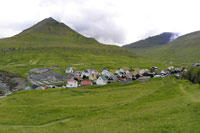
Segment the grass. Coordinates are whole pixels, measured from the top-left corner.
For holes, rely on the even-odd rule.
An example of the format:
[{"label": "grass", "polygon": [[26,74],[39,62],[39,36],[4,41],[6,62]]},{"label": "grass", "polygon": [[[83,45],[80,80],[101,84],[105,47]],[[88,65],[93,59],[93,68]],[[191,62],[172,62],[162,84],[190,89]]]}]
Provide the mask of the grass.
[{"label": "grass", "polygon": [[124,86],[117,83],[104,86],[95,86],[76,89],[57,89],[43,90],[23,91],[19,92],[0,100],[0,126],[1,132],[27,132],[31,133],[38,132],[82,132],[92,132],[90,133],[99,132],[199,132],[200,128],[199,124],[200,120],[200,107],[199,98],[200,94],[199,85],[193,85],[187,81],[179,81],[175,79],[154,79],[146,83],[141,83],[135,82]]},{"label": "grass", "polygon": [[[120,68],[118,67],[141,68],[149,68],[152,66],[156,65],[159,67],[163,67],[168,65],[162,64],[155,60],[146,59],[142,57],[138,57],[127,50],[120,48],[116,46],[108,46],[100,44],[91,46],[85,45],[84,46],[69,44],[64,44],[56,45],[56,43],[48,44],[42,43],[37,45],[37,43],[30,44],[27,46],[19,46],[18,49],[11,49],[11,48],[6,51],[2,50],[0,52],[0,70],[5,70],[14,73],[19,74],[24,76],[25,73],[29,72],[30,69],[40,67],[50,67],[58,64],[61,68],[60,72],[61,70],[63,73],[66,68],[72,65],[76,70],[81,70],[91,68],[95,68],[100,71],[103,67],[107,67],[113,70]],[[0,45],[1,47],[1,42]],[[14,44],[16,43],[11,43]]]}]

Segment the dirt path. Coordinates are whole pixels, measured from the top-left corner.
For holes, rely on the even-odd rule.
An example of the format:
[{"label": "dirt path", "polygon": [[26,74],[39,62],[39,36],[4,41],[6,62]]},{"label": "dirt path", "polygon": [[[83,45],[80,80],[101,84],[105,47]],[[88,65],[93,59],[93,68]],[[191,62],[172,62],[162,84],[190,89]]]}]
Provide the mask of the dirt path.
[{"label": "dirt path", "polygon": [[33,128],[38,127],[36,128],[43,127],[50,126],[58,123],[67,122],[72,120],[78,117],[71,117],[73,118],[69,118],[60,120],[54,121],[47,123],[39,125],[35,125],[29,126],[22,125],[10,126],[16,129],[17,128]]}]

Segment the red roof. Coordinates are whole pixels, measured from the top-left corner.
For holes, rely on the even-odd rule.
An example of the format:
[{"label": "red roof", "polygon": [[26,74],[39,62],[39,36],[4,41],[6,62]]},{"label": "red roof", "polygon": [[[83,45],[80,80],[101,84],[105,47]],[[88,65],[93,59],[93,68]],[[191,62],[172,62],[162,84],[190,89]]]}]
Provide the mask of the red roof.
[{"label": "red roof", "polygon": [[72,79],[70,80],[66,81],[68,82],[76,82],[76,80]]},{"label": "red roof", "polygon": [[83,86],[92,85],[92,82],[90,81],[82,81],[81,84]]},{"label": "red roof", "polygon": [[127,73],[126,76],[128,78],[132,78],[132,74],[131,73]]}]

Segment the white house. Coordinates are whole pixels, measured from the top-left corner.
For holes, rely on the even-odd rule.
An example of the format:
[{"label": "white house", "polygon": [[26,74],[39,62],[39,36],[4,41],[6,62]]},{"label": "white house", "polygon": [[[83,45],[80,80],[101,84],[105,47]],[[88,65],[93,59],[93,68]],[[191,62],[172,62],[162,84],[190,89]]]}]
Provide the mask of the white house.
[{"label": "white house", "polygon": [[98,75],[100,73],[95,69],[89,69],[87,70],[90,74],[94,74]]},{"label": "white house", "polygon": [[120,73],[125,73],[124,69],[120,68],[119,72],[120,70]]},{"label": "white house", "polygon": [[107,72],[108,74],[108,70],[103,70],[101,73],[101,75],[106,75]]},{"label": "white house", "polygon": [[78,82],[77,81],[72,79],[73,80],[68,80],[67,83],[67,88],[77,88],[78,86]]},{"label": "white house", "polygon": [[104,74],[106,75],[105,76],[109,78],[115,76],[112,74],[114,73],[108,72]]},{"label": "white house", "polygon": [[140,72],[140,74],[144,74],[144,73],[148,72],[148,69],[141,69]]},{"label": "white house", "polygon": [[68,67],[65,72],[68,73],[73,73],[72,65],[69,69]]},{"label": "white house", "polygon": [[90,74],[87,70],[83,70],[85,71],[82,71],[81,77],[83,78],[84,77],[89,77],[90,75]]},{"label": "white house", "polygon": [[127,74],[131,72],[127,70],[126,70],[125,74],[126,73]]},{"label": "white house", "polygon": [[97,79],[96,84],[99,85],[106,85],[108,83],[108,79],[104,76],[101,76]]}]

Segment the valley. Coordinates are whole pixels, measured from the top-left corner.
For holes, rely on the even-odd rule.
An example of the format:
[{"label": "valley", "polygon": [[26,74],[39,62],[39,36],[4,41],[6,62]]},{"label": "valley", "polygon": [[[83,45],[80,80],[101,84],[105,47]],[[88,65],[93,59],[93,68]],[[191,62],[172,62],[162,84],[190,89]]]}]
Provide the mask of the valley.
[{"label": "valley", "polygon": [[[18,133],[24,132],[33,133],[40,132],[44,133],[65,132],[85,132],[89,133],[100,132],[177,132],[199,132],[200,128],[199,124],[200,110],[199,98],[200,94],[199,88],[199,84],[194,84],[185,79],[179,80],[174,75],[162,77],[161,73],[159,78],[149,78],[149,82],[139,82],[139,80],[125,84],[118,82],[111,83],[103,86],[83,86],[79,88],[63,88],[59,87],[40,90],[41,89],[15,91],[14,93],[4,98],[0,99],[0,132],[11,133],[13,132]],[[102,69],[106,68],[113,73],[117,70],[124,69],[132,72],[158,67],[163,73],[167,72],[169,66],[190,68],[194,63],[199,62],[199,40],[200,36],[199,32],[193,33],[183,36],[178,37],[177,39],[173,38],[176,33],[165,33],[139,41],[132,45],[121,47],[113,45],[104,45],[92,38],[85,37],[63,23],[59,22],[52,18],[48,18],[12,37],[0,39],[0,69],[3,73],[1,73],[0,79],[6,74],[23,79],[29,78],[31,70],[38,69],[57,68],[50,70],[45,78],[49,79],[48,74],[52,78],[51,74],[56,73],[64,74],[71,65],[74,70],[84,72],[89,69],[96,69],[96,71],[103,72]],[[30,82],[25,81],[25,86],[33,86]],[[9,85],[16,84],[9,79]],[[69,81],[74,82],[74,80],[69,79]]]}]

